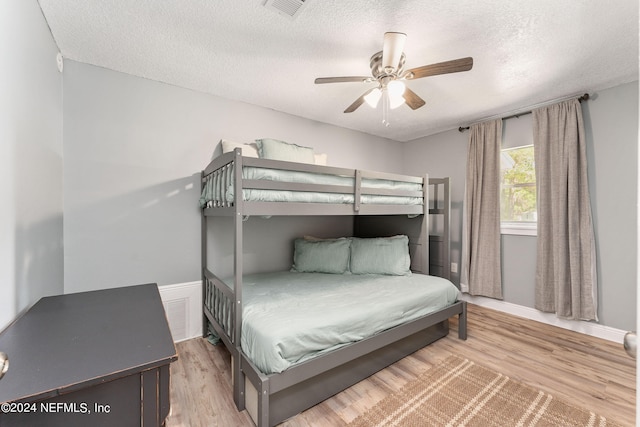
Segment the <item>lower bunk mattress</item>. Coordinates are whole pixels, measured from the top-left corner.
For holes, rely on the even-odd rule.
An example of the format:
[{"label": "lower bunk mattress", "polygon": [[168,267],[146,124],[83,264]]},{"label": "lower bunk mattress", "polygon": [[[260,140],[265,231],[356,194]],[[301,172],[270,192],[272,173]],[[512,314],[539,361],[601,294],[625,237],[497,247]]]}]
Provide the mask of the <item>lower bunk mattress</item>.
[{"label": "lower bunk mattress", "polygon": [[[287,272],[275,272],[250,275],[243,277],[243,317],[241,347],[246,356],[265,374],[279,373],[294,365],[340,347],[369,337],[386,330],[444,308],[456,302],[460,295],[459,290],[449,281],[440,277],[417,274],[405,276],[337,274]],[[232,279],[226,283],[232,286]]]}]

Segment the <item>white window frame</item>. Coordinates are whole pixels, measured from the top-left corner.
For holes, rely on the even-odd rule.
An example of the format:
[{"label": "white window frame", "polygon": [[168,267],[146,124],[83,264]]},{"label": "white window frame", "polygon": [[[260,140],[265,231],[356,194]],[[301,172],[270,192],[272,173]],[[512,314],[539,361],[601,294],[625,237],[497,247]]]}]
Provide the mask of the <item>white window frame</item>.
[{"label": "white window frame", "polygon": [[506,235],[537,236],[537,222],[508,222],[504,221],[506,222],[501,222],[501,234]]},{"label": "white window frame", "polygon": [[[506,235],[537,236],[537,221],[501,221],[501,235]],[[501,152],[529,147],[533,145],[528,144],[522,146],[503,148]],[[500,183],[501,189],[500,193],[502,196],[502,182]]]}]

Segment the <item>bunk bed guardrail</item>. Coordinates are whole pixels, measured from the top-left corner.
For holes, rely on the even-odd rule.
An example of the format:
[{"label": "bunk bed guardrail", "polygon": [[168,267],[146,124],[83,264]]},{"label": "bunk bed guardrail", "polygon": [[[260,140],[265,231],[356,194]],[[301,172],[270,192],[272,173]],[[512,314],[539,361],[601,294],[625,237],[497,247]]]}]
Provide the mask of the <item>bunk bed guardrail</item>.
[{"label": "bunk bed guardrail", "polygon": [[[396,198],[409,198],[424,199],[426,189],[424,178],[388,173],[281,161],[277,160],[243,157],[239,148],[213,160],[202,173],[203,190],[207,185],[219,196],[205,206],[204,216],[230,216],[238,211],[237,204],[242,201],[243,190],[266,190],[353,195],[353,203],[322,203],[323,215],[341,215],[402,214],[419,215],[423,213],[423,204],[402,205],[374,203],[368,204],[363,203],[363,196],[388,196]],[[348,185],[332,185],[303,182],[276,181],[265,179],[248,179],[243,177],[242,170],[244,166],[282,171],[302,172],[333,176],[353,178],[353,183]],[[245,201],[246,205],[242,209],[244,215],[260,215],[266,212],[273,215],[283,214],[290,215],[318,215],[317,203],[287,202],[285,206],[282,202],[256,201]],[[409,190],[369,187],[365,185],[368,180],[379,180],[418,184],[423,190]],[[234,189],[233,200],[229,200],[224,196],[231,185]]]}]

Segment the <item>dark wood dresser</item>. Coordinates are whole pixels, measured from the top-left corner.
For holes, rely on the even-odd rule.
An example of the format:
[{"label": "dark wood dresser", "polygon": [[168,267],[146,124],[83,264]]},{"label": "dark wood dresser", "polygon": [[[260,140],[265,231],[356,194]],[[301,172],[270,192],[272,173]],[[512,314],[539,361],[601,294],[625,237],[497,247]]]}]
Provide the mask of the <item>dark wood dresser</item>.
[{"label": "dark wood dresser", "polygon": [[0,382],[0,426],[162,426],[169,412],[170,363],[178,359],[156,283],[141,285],[42,298],[4,331],[0,335],[0,350],[8,355],[9,369]]}]

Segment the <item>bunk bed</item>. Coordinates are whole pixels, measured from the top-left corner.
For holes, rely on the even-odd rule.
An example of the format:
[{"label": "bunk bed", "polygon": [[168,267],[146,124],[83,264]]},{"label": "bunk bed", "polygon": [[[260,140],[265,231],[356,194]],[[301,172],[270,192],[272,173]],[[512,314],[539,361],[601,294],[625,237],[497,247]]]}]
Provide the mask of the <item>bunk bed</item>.
[{"label": "bunk bed", "polygon": [[[233,398],[238,410],[246,409],[259,427],[275,425],[345,389],[400,359],[448,334],[448,318],[459,316],[458,334],[460,339],[466,339],[466,303],[457,299],[426,314],[420,313],[411,320],[378,332],[361,340],[332,348],[279,371],[266,373],[248,355],[243,346],[243,313],[248,292],[256,277],[243,276],[243,222],[250,216],[267,217],[277,215],[300,216],[332,215],[353,217],[353,238],[371,238],[401,235],[408,239],[411,275],[426,277],[431,271],[449,280],[449,180],[391,174],[243,156],[241,149],[237,148],[212,160],[201,175],[203,304],[205,333],[210,325],[232,355]],[[233,217],[233,278],[224,280],[209,270],[207,263],[207,222],[210,217]],[[440,216],[438,236],[429,236],[429,215]],[[293,272],[306,277],[322,276],[321,281],[330,275]],[[434,188],[432,195],[433,207],[429,209],[430,187]],[[336,279],[342,282],[346,275]]]}]

